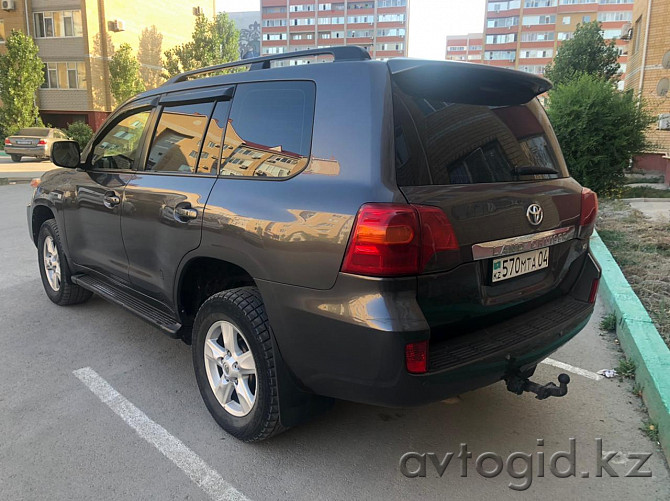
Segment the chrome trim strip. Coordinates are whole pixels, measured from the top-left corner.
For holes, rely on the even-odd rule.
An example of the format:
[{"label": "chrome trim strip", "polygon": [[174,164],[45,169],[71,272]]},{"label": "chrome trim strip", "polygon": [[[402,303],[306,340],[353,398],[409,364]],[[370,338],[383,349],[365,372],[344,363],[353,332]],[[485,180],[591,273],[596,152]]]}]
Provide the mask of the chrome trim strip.
[{"label": "chrome trim strip", "polygon": [[475,244],[472,247],[473,260],[481,260],[504,256],[556,245],[575,238],[575,227],[568,227],[515,237],[493,241]]}]

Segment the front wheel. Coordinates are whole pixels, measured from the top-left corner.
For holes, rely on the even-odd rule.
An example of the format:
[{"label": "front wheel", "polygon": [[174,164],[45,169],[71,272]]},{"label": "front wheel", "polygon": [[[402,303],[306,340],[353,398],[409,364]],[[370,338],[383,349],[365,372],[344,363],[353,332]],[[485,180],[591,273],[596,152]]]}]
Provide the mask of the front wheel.
[{"label": "front wheel", "polygon": [[279,407],[277,381],[270,327],[259,291],[254,287],[244,287],[217,293],[205,301],[198,312],[193,329],[193,359],[196,378],[203,399],[212,416],[223,429],[240,440],[251,442],[267,439],[283,430],[279,420]]},{"label": "front wheel", "polygon": [[91,292],[78,286],[71,282],[71,275],[61,242],[58,227],[54,219],[50,219],[43,223],[40,229],[38,239],[38,257],[41,277],[46,294],[52,302],[62,306],[81,303],[91,298]]}]

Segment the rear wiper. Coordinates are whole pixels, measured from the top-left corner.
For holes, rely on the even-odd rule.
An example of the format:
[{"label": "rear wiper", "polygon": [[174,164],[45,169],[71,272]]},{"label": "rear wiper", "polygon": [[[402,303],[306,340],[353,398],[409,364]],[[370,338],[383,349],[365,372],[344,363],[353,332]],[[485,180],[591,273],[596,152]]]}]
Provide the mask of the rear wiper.
[{"label": "rear wiper", "polygon": [[514,171],[517,176],[526,175],[557,175],[560,173],[554,169],[550,167],[542,166],[523,166],[519,167],[515,167]]}]

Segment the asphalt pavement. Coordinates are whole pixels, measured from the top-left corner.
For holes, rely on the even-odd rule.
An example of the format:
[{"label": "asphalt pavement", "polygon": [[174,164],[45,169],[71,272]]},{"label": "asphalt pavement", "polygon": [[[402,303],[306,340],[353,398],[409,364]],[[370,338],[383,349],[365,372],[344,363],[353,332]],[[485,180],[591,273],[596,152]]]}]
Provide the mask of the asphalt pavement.
[{"label": "asphalt pavement", "polygon": [[[0,380],[0,498],[13,500],[226,499],[232,498],[305,500],[326,499],[535,499],[670,500],[670,478],[663,454],[639,429],[644,418],[630,382],[593,377],[598,370],[616,367],[620,354],[611,336],[599,332],[601,305],[585,330],[551,357],[568,366],[572,380],[567,397],[538,401],[530,395],[514,396],[500,383],[442,402],[412,409],[390,409],[344,402],[310,422],[260,444],[243,444],[225,434],[207,413],[194,380],[189,346],[167,337],[127,312],[97,297],[82,305],[60,308],[49,301],[42,290],[35,249],[27,234],[25,208],[32,191],[29,185],[0,186]],[[575,438],[575,475],[560,479],[551,471],[551,456],[560,451],[570,452],[570,438]],[[554,363],[540,365],[533,379],[542,383],[555,380],[562,370]],[[641,470],[652,476],[631,478],[624,475],[646,454],[650,455]],[[597,439],[601,438],[603,453],[616,451],[607,468],[598,465]],[[108,384],[88,384],[82,374],[96,374]],[[555,473],[570,472],[568,459],[560,458]],[[399,461],[409,451],[417,454],[408,458],[404,476]],[[523,457],[530,457],[531,473],[512,475],[528,466]],[[473,457],[457,458],[464,443]],[[506,469],[511,454],[517,453],[511,472]],[[498,470],[498,456],[504,464],[496,477],[485,478]],[[426,476],[421,477],[421,459],[426,460]],[[524,492],[509,487],[529,484]]]}]

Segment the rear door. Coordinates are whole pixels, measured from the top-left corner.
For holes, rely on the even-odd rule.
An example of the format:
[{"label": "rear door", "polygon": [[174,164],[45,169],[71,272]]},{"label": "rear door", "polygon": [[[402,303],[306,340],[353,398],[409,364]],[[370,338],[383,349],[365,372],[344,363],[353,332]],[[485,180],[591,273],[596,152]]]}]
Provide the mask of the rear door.
[{"label": "rear door", "polygon": [[223,136],[229,113],[230,101],[234,88],[228,87],[204,92],[176,93],[162,96],[157,124],[151,136],[145,168],[137,173],[124,190],[122,208],[121,229],[129,264],[130,281],[138,289],[169,307],[172,302],[172,294],[177,267],[186,254],[200,245],[203,215],[209,194],[218,174]]},{"label": "rear door", "polygon": [[581,211],[581,186],[570,178],[556,138],[542,107],[534,97],[541,89],[542,80],[515,72],[507,72],[476,65],[442,65],[438,63],[392,72],[396,155],[396,180],[409,203],[437,206],[445,212],[456,233],[461,250],[438,253],[426,268],[427,275],[421,279],[419,295],[430,322],[438,324],[481,316],[551,293],[566,276],[571,265],[583,248],[575,239]]}]

